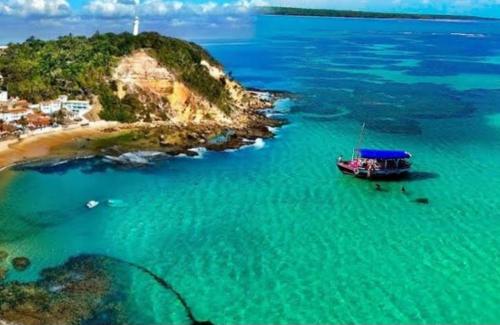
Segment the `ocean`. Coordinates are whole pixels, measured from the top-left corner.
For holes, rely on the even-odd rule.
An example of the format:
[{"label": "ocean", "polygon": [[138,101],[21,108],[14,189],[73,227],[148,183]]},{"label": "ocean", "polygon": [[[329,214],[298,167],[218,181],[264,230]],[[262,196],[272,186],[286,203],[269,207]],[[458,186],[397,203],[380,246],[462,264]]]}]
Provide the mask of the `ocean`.
[{"label": "ocean", "polygon": [[[279,101],[277,114],[291,123],[277,131],[277,138],[234,152],[205,152],[199,158],[171,158],[144,169],[97,168],[91,160],[47,170],[7,171],[0,173],[0,249],[31,258],[32,266],[24,273],[10,271],[8,280],[34,281],[43,268],[59,265],[72,256],[83,254],[106,254],[144,265],[173,284],[188,302],[197,318],[221,324],[404,323],[500,323],[500,74],[500,22],[387,20],[260,16],[255,19],[255,33],[246,39],[206,41],[202,43],[244,86],[293,92],[293,99]],[[338,155],[350,156],[364,122],[367,126],[364,147],[409,150],[413,155],[413,175],[406,180],[379,183],[384,191],[375,191],[375,183],[341,175],[334,164]],[[131,323],[187,323],[186,315],[173,296],[145,275],[132,270],[127,275],[125,312]],[[83,205],[92,198],[103,203],[91,211]],[[120,203],[112,207],[105,204],[110,198]],[[417,204],[418,198],[427,198],[430,204]]]}]

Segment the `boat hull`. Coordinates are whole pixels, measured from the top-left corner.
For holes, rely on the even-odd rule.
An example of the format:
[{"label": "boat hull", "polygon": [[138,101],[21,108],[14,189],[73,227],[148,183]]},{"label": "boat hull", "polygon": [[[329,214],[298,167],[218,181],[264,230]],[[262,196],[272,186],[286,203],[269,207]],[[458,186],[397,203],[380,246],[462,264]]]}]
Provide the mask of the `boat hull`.
[{"label": "boat hull", "polygon": [[341,161],[343,162],[337,162],[337,166],[340,171],[344,174],[353,176],[358,178],[369,179],[393,179],[402,178],[408,176],[409,172],[410,172],[409,168],[405,169],[389,169],[377,170],[370,172],[365,169],[357,169],[350,165],[349,162]]}]

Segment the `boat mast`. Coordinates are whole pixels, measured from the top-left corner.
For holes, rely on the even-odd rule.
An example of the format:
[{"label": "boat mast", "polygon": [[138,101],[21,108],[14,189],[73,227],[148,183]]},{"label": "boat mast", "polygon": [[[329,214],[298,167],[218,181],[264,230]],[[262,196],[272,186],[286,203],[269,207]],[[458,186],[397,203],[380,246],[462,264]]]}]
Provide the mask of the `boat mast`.
[{"label": "boat mast", "polygon": [[364,133],[366,125],[365,121],[362,125],[362,126],[359,138],[357,144],[353,149],[352,158],[353,161],[356,155],[357,150],[359,150],[363,142],[364,138]]}]

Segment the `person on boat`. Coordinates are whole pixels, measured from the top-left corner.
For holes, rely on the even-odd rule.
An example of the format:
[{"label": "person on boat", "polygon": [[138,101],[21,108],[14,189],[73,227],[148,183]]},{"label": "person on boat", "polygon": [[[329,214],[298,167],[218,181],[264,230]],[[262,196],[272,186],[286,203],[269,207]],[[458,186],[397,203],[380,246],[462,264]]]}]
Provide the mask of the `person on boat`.
[{"label": "person on boat", "polygon": [[367,162],[368,177],[371,177],[372,175],[372,173],[374,173],[376,168],[375,167],[375,161],[371,159]]}]

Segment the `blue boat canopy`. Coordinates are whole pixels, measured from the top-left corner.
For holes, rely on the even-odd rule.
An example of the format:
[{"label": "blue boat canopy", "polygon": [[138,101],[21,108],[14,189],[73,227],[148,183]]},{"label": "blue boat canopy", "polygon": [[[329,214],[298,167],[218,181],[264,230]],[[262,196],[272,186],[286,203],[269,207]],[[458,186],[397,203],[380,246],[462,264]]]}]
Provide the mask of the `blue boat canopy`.
[{"label": "blue boat canopy", "polygon": [[359,149],[358,151],[361,158],[368,159],[404,159],[411,158],[411,154],[405,151],[389,150],[384,150],[364,149]]}]

